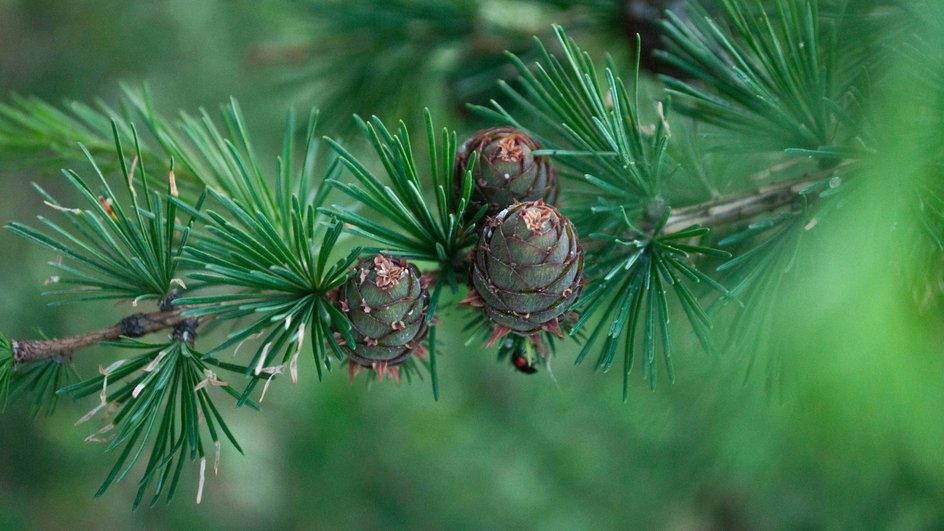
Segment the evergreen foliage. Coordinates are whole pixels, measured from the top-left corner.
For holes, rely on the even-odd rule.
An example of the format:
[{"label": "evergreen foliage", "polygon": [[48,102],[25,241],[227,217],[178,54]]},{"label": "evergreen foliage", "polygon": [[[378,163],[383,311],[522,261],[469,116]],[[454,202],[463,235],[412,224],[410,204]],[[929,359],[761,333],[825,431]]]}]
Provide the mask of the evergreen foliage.
[{"label": "evergreen foliage", "polygon": [[[912,29],[920,24],[906,8],[811,0],[773,2],[723,0],[718,16],[693,3],[682,15],[669,10],[661,23],[666,47],[656,55],[673,68],[660,76],[662,86],[641,71],[642,42],[629,69],[613,55],[601,61],[559,27],[541,23],[542,37],[529,44],[532,27],[497,27],[494,44],[478,42],[482,12],[473,2],[386,1],[379,15],[370,1],[312,3],[333,46],[359,35],[362,45],[310,64],[298,77],[340,75],[325,107],[347,111],[358,86],[362,107],[397,110],[388,97],[390,72],[460,78],[461,95],[485,104],[469,107],[490,124],[517,128],[540,142],[532,155],[549,158],[560,173],[560,218],[521,221],[533,238],[509,233],[504,245],[551,253],[544,238],[550,229],[567,228],[568,260],[515,264],[520,248],[492,253],[479,237],[510,214],[523,219],[532,204],[506,205],[492,219],[472,202],[477,157],[459,153],[460,139],[452,128],[437,128],[428,109],[389,128],[376,116],[355,121],[362,145],[332,120],[328,138],[319,138],[317,110],[300,126],[290,111],[273,170],[257,152],[237,101],[223,107],[221,125],[205,111],[171,121],[154,110],[148,90],[125,90],[120,109],[72,103],[66,111],[34,98],[18,98],[0,106],[0,151],[32,165],[86,159],[90,179],[75,169],[63,173],[82,201],[81,207],[59,202],[39,186],[35,187],[59,221],[38,215],[40,229],[14,221],[6,229],[54,253],[54,303],[121,300],[156,312],[133,315],[146,323],[138,330],[125,321],[95,339],[10,342],[0,335],[0,397],[32,395],[34,411],[51,411],[59,394],[101,399],[82,421],[101,415],[105,425],[91,436],[119,455],[97,494],[124,478],[148,448],[135,504],[173,497],[185,462],[200,460],[201,493],[207,464],[224,440],[240,449],[222,414],[232,404],[257,408],[274,378],[287,371],[295,384],[307,340],[319,380],[345,362],[355,374],[357,346],[369,340],[351,322],[338,289],[367,270],[354,265],[381,253],[416,264],[431,284],[411,292],[411,309],[427,308],[417,326],[430,357],[404,364],[406,378],[429,379],[435,399],[439,399],[437,328],[462,326],[435,319],[473,284],[480,294],[494,288],[516,303],[490,313],[468,312],[462,333],[475,343],[491,337],[500,360],[522,356],[530,367],[549,367],[561,345],[575,345],[577,365],[588,359],[602,373],[618,365],[627,399],[634,365],[654,390],[662,372],[672,381],[680,355],[695,343],[712,356],[745,353],[750,374],[756,352],[768,350],[777,301],[798,273],[803,237],[847,202],[870,159],[882,156],[881,125],[868,120],[869,94],[882,91],[887,54],[845,53],[841,41],[853,23]],[[928,183],[914,191],[926,236],[929,268],[916,287],[939,286],[944,236],[944,201],[938,156],[927,163]],[[98,344],[116,348],[123,356],[93,377],[71,385],[71,357],[78,349]],[[746,153],[755,170],[706,183],[710,153],[732,151],[727,143]],[[573,13],[617,11],[622,2],[546,1],[549,19],[584,20]],[[577,270],[558,291],[541,275],[560,263]],[[503,71],[502,50],[516,75],[493,93],[485,90]],[[553,326],[509,327],[509,322],[525,322],[552,308]],[[936,49],[917,37],[904,45],[923,50],[941,71]],[[766,381],[777,382],[782,361],[774,356],[766,361]],[[166,342],[146,343],[140,337],[163,328],[172,330]],[[511,271],[498,283],[485,266]],[[369,304],[356,310],[358,319],[374,318]],[[428,93],[399,91],[423,103]],[[403,320],[376,321],[397,331]],[[237,364],[220,361],[223,353],[239,356]],[[601,26],[602,15],[577,31]],[[370,281],[385,289],[375,270]]]}]

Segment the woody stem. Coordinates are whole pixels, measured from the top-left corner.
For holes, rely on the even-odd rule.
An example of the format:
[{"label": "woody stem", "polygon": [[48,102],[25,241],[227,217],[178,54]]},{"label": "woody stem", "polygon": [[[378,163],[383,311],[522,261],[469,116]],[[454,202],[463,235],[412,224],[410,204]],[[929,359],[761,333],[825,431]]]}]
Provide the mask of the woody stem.
[{"label": "woody stem", "polygon": [[700,225],[714,228],[720,225],[742,222],[764,213],[773,211],[790,204],[797,198],[798,193],[804,189],[821,181],[832,174],[834,170],[830,170],[803,175],[798,178],[776,183],[745,192],[725,196],[702,203],[673,210],[663,230],[663,234],[673,234],[694,225]]},{"label": "woody stem", "polygon": [[171,310],[133,314],[110,327],[73,336],[43,340],[16,340],[11,343],[15,363],[19,364],[35,362],[51,358],[61,362],[68,361],[73,353],[79,349],[104,342],[117,341],[124,337],[137,338],[169,328],[175,328],[175,338],[179,334],[181,339],[192,343],[194,331],[199,319],[183,316],[182,312],[187,308],[181,307]]}]

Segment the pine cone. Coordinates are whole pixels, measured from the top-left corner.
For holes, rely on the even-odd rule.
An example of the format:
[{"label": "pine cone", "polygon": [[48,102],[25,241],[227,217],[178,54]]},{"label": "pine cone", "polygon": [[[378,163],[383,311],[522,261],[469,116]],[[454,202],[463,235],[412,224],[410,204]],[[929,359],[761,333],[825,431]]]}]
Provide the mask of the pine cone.
[{"label": "pine cone", "polygon": [[399,381],[398,367],[408,359],[411,354],[424,355],[422,343],[429,329],[426,320],[429,298],[426,283],[415,266],[408,264],[405,259],[396,259],[379,253],[371,260],[362,260],[354,274],[339,290],[337,302],[352,324],[356,349],[342,345],[348,357],[352,379],[363,368],[373,368],[380,379],[387,373]]},{"label": "pine cone", "polygon": [[534,151],[541,148],[540,144],[521,131],[507,126],[480,131],[458,148],[455,169],[455,187],[458,195],[472,153],[478,153],[472,173],[473,187],[468,214],[473,215],[484,205],[488,205],[488,215],[494,215],[517,202],[541,200],[551,203],[557,202],[558,178],[547,157],[533,155]]},{"label": "pine cone", "polygon": [[475,293],[464,302],[484,307],[486,314],[495,326],[489,346],[508,333],[528,336],[547,330],[560,334],[559,320],[578,298],[582,283],[583,255],[573,224],[554,208],[539,201],[516,204],[490,219],[482,232],[474,253],[471,279]]}]

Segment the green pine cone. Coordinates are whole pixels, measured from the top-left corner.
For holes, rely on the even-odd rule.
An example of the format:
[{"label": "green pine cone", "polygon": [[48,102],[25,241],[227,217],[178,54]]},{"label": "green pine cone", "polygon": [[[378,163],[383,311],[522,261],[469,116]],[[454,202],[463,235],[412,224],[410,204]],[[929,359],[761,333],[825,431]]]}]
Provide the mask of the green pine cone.
[{"label": "green pine cone", "polygon": [[458,148],[455,169],[455,186],[458,193],[472,153],[476,153],[477,157],[472,172],[473,187],[468,214],[473,215],[484,205],[488,205],[488,215],[494,215],[517,202],[543,200],[549,203],[555,203],[558,195],[558,178],[547,157],[532,154],[541,147],[533,138],[518,130],[507,126],[480,131]]},{"label": "green pine cone", "polygon": [[474,253],[471,279],[475,293],[466,302],[481,306],[495,326],[490,345],[506,334],[531,335],[544,331],[560,333],[559,320],[577,299],[582,286],[583,254],[573,224],[553,207],[538,201],[513,205],[489,220],[482,232]]},{"label": "green pine cone", "polygon": [[417,268],[404,260],[379,254],[371,260],[362,260],[352,277],[338,289],[338,306],[346,314],[352,325],[355,344],[353,349],[348,345],[342,345],[350,361],[352,377],[363,367],[373,368],[381,379],[386,371],[398,378],[396,368],[403,363],[413,354],[423,355],[422,341],[428,332],[426,317],[430,294]]}]

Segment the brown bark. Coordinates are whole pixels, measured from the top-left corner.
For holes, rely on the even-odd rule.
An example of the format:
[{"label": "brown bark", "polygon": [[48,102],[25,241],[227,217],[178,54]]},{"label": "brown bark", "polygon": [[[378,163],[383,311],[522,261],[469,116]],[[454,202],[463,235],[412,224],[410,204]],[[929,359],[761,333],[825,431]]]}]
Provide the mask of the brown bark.
[{"label": "brown bark", "polygon": [[192,319],[181,315],[183,307],[168,311],[159,311],[147,314],[136,314],[128,317],[111,327],[74,336],[44,340],[16,340],[11,343],[15,363],[19,364],[39,361],[48,358],[53,358],[59,361],[67,361],[76,350],[103,342],[116,341],[123,337],[141,337],[161,330],[177,327]]}]

